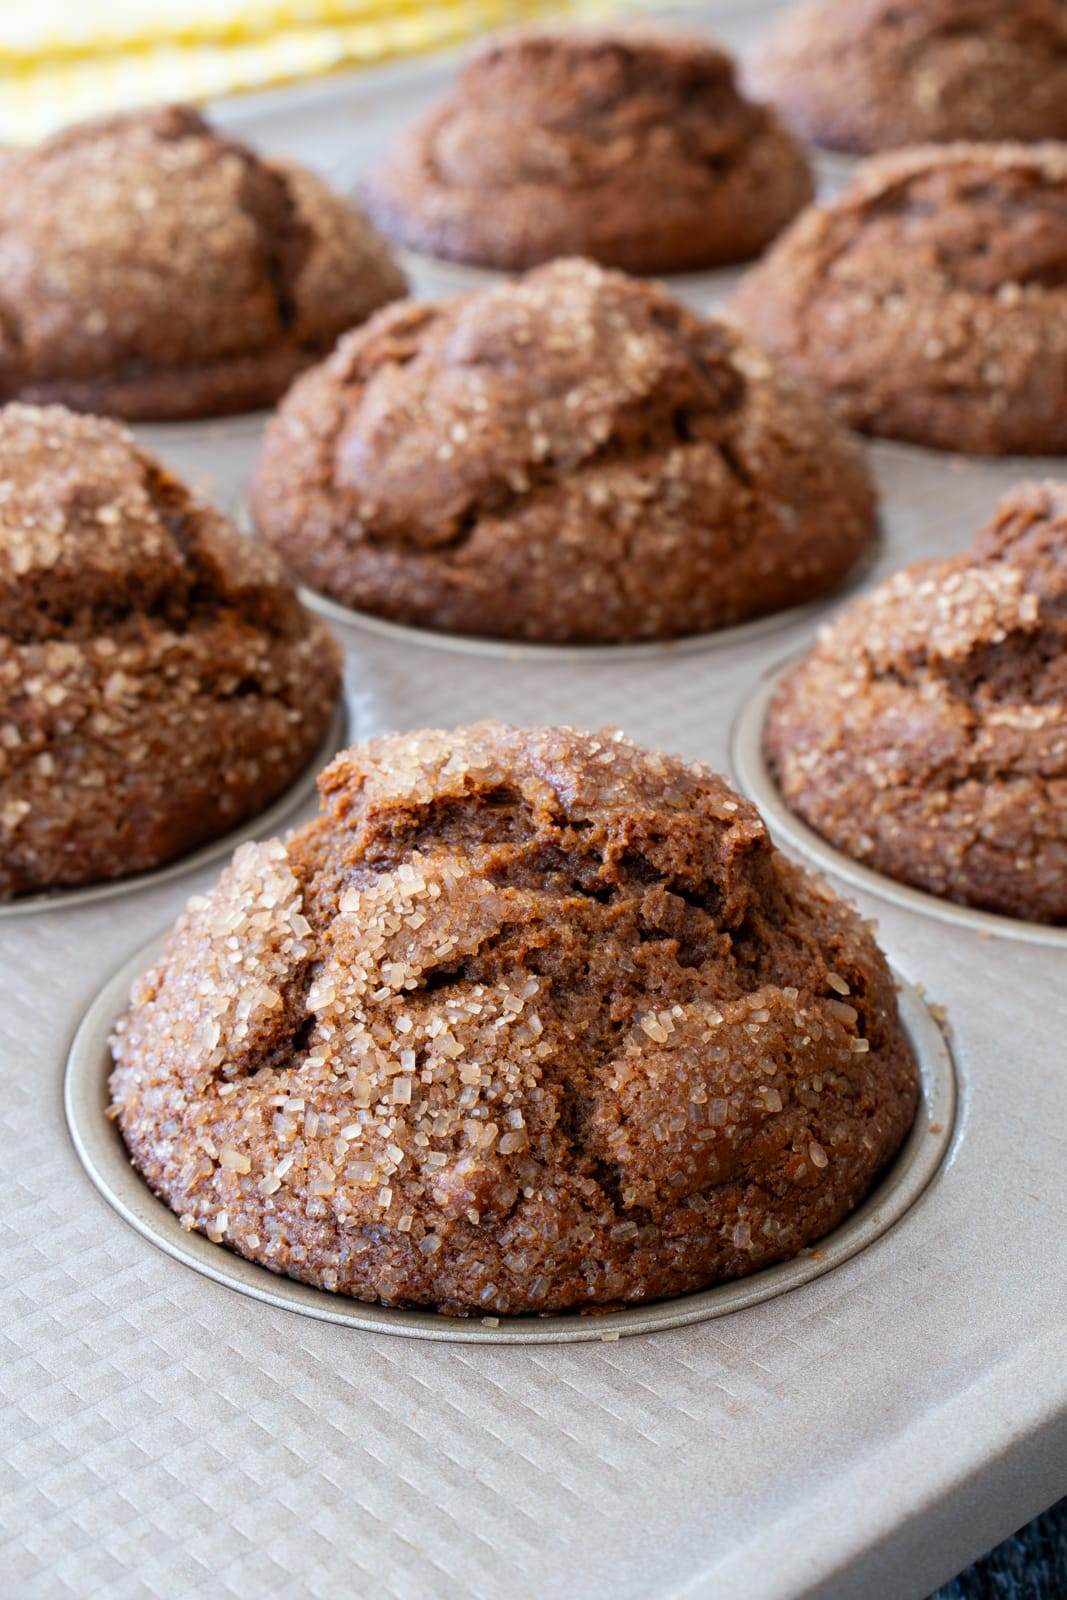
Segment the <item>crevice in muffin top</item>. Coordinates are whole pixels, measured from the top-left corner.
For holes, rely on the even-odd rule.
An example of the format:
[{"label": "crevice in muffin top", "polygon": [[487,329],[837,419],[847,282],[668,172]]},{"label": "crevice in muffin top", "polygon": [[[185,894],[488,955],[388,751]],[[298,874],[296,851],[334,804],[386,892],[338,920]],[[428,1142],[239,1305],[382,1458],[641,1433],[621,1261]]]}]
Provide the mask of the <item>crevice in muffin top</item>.
[{"label": "crevice in muffin top", "polygon": [[308,621],[294,595],[259,551],[234,545],[218,517],[140,449],[123,429],[101,419],[79,419],[57,407],[41,409],[12,404],[3,412],[9,465],[0,507],[0,635],[18,646],[58,639],[84,642],[156,626],[178,635],[227,618],[280,640],[305,633]]},{"label": "crevice in muffin top", "polygon": [[[821,962],[793,902],[788,879],[778,877],[767,832],[748,802],[733,799],[719,780],[683,769],[675,813],[633,796],[634,810],[594,820],[539,784],[536,798],[511,785],[380,803],[352,785],[345,757],[322,778],[326,813],[288,844],[286,862],[298,887],[298,915],[306,921],[299,958],[279,985],[282,1006],[265,1016],[266,1032],[250,1036],[225,1075],[245,1077],[267,1068],[298,1070],[317,1043],[315,991],[351,897],[378,892],[388,908],[391,882],[453,873],[482,886],[493,908],[483,929],[466,940],[462,951],[423,963],[403,989],[404,1006],[413,1016],[448,1003],[449,998],[526,973],[539,981],[539,1004],[567,1034],[571,994],[593,986],[600,993],[595,1028],[584,1015],[580,1030],[586,1070],[581,1082],[560,1082],[564,1120],[579,1129],[588,1115],[597,1063],[607,1063],[657,993],[643,989],[639,971],[596,973],[589,956],[600,944],[657,945],[657,966],[671,973],[669,1005],[739,1004],[782,983],[780,925],[795,922],[797,972]],[[841,973],[822,985],[822,1000],[844,1015],[856,1039],[880,1038],[879,995],[869,995],[864,971],[842,956],[849,1003],[843,1003]],[[563,930],[579,930],[581,948],[569,949]],[[683,817],[698,812],[688,839]]]},{"label": "crevice in muffin top", "polygon": [[[596,299],[604,276],[586,262],[557,263],[542,284],[508,285],[497,304],[509,317],[484,335],[480,324],[492,325],[476,305],[402,306],[378,319],[372,339],[338,352],[332,360],[345,398],[334,419],[331,449],[336,487],[358,491],[358,515],[363,539],[441,551],[462,546],[485,517],[506,516],[509,510],[615,463],[660,462],[676,449],[711,447],[743,492],[754,483],[735,425],[745,406],[748,385],[727,326],[708,322],[665,300],[646,303],[619,278],[613,286],[615,309],[601,310]],[[417,504],[399,483],[380,495],[363,459],[366,441],[358,436],[362,419],[375,431],[377,448],[401,456],[412,415],[430,417],[438,401],[455,412],[437,453],[437,471],[454,462],[455,492]],[[569,361],[572,340],[593,325],[582,310],[582,275],[590,278],[591,311],[601,329],[590,349],[588,374],[579,385],[570,366],[561,367],[559,387],[528,385],[523,372],[535,340],[542,346],[539,360],[551,362],[554,337]],[[488,456],[476,441],[480,420],[489,415],[510,426],[510,436]],[[569,280],[577,293],[572,327],[565,325],[570,309],[556,291]],[[536,325],[540,313],[558,316],[559,330]]]}]

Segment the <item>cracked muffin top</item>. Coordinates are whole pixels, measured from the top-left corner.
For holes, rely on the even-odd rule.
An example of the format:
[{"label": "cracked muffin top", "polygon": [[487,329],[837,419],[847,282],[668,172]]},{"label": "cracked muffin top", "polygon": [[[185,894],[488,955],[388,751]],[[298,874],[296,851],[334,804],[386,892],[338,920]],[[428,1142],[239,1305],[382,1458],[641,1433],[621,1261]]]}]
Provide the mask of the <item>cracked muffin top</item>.
[{"label": "cracked muffin top", "polygon": [[773,101],[799,133],[831,148],[863,153],[923,142],[1067,139],[1067,3],[1063,0],[957,0],[816,0],[794,7],[771,32],[750,73],[755,90]]},{"label": "cracked muffin top", "polygon": [[748,102],[737,89],[731,58],[705,39],[641,27],[607,32],[575,29],[509,34],[487,45],[466,68],[453,95],[406,136],[368,182],[364,194],[371,215],[392,238],[431,255],[510,270],[526,268],[562,255],[579,254],[636,273],[678,272],[746,259],[758,253],[813,195],[807,157],[768,108]]},{"label": "cracked muffin top", "polygon": [[116,424],[62,410],[12,404],[0,410],[0,898],[116,878],[156,867],[230,830],[271,802],[306,765],[324,736],[340,690],[339,651],[327,631],[303,610],[276,560],[194,499]]},{"label": "cracked muffin top", "polygon": [[186,1225],[281,1273],[366,1300],[462,1313],[542,1311],[657,1298],[700,1288],[791,1256],[828,1231],[861,1199],[901,1144],[915,1112],[918,1078],[888,969],[866,926],[823,885],[775,852],[755,809],[704,768],[640,750],[618,733],[481,726],[392,736],[343,752],[321,777],[322,815],[285,841],[242,847],[214,890],[191,901],[154,967],[137,981],[114,1038],[113,1108],[135,1166]]},{"label": "cracked muffin top", "polygon": [[710,629],[806,601],[838,585],[872,536],[875,496],[861,457],[820,404],[725,323],[695,316],[658,288],[574,259],[553,264],[489,291],[432,304],[408,302],[388,309],[342,341],[332,358],[299,381],[270,424],[252,492],[259,530],[311,586],[347,604],[402,622],[453,632],[558,642],[664,638]]},{"label": "cracked muffin top", "polygon": [[1013,917],[1049,923],[1067,923],[1067,484],[1024,485],[1006,499],[967,557],[919,563],[853,603],[823,633],[815,650],[785,678],[772,703],[766,730],[766,752],[788,805],[836,847],[890,877],[954,901]]},{"label": "cracked muffin top", "polygon": [[840,200],[805,213],[774,249],[743,281],[732,307],[752,335],[824,390],[844,419],[866,432],[971,453],[1055,454],[1067,451],[1067,146],[970,145],[922,148],[867,162]]},{"label": "cracked muffin top", "polygon": [[330,349],[338,335],[405,288],[386,246],[352,205],[303,168],[264,161],[243,145],[216,132],[190,107],[169,107],[78,125],[27,151],[6,153],[0,201],[0,399],[52,402],[133,419],[191,418],[246,410],[274,403],[297,372]]}]

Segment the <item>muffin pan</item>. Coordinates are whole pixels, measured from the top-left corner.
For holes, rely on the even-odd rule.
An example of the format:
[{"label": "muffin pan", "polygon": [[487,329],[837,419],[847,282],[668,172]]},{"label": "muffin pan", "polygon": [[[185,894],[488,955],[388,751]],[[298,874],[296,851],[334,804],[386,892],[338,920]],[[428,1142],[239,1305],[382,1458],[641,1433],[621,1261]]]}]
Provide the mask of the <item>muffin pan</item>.
[{"label": "muffin pan", "polygon": [[[284,1315],[280,1304],[232,1293],[151,1245],[101,1201],[66,1134],[59,1078],[74,1035],[109,976],[135,956],[219,870],[186,862],[172,880],[0,927],[5,997],[0,1033],[5,1067],[3,1237],[5,1435],[0,1520],[23,1532],[8,1554],[8,1583],[24,1594],[212,1594],[243,1600],[251,1584],[295,1600],[326,1600],[352,1585],[407,1600],[458,1590],[484,1600],[507,1600],[533,1583],[544,1600],[665,1600],[683,1593],[762,1600],[843,1600],[862,1593],[916,1600],[1061,1494],[1067,1478],[1063,1184],[1067,1095],[1063,948],[996,937],[854,886],[895,968],[947,1017],[960,1094],[951,1147],[919,1202],[872,1244],[794,1288],[711,1320],[617,1343],[601,1317],[583,1347],[500,1347],[483,1328],[473,1344],[440,1344]],[[352,736],[497,715],[521,722],[619,723],[636,738],[728,770],[730,726],[770,664],[806,645],[814,614],[710,648],[560,659],[439,647],[435,638],[341,620]],[[233,103],[219,122],[353,181],[397,129],[446,86],[453,67],[444,59],[384,69]],[[965,549],[996,498],[1026,475],[1067,476],[1067,461],[976,462],[878,443],[869,452],[883,493],[885,538],[869,583],[917,557]],[[195,448],[197,481],[240,482],[258,421],[168,427],[153,446],[186,473]],[[730,45],[741,48],[777,6],[738,0],[713,16]],[[102,1140],[102,1034],[122,1003],[117,990],[100,1014],[86,1107]],[[715,273],[709,301],[734,279]]]},{"label": "muffin pan", "polygon": [[97,1189],[125,1221],[166,1254],[226,1286],[277,1307],[348,1327],[415,1338],[477,1343],[539,1344],[615,1338],[683,1326],[738,1311],[789,1291],[833,1269],[878,1239],[922,1196],[950,1145],[955,1122],[956,1090],[950,1051],[932,1015],[914,986],[900,985],[901,1018],[914,1048],[921,1075],[921,1097],[912,1129],[897,1159],[862,1205],[837,1229],[795,1259],[704,1292],[623,1310],[564,1316],[449,1317],[430,1312],[369,1305],[280,1277],[195,1233],[185,1231],[174,1213],[153,1195],[131,1164],[116,1125],[108,1116],[109,1033],[126,1005],[133,980],[159,957],[158,939],[141,951],[108,982],[92,1004],[74,1038],[66,1068],[64,1100],[68,1128],[83,1166]]},{"label": "muffin pan", "polygon": [[[391,642],[396,648],[412,647],[438,649],[446,652],[542,663],[617,662],[638,665],[651,659],[683,657],[695,652],[734,646],[823,615],[827,605],[843,599],[861,585],[877,560],[880,543],[877,535],[870,548],[862,554],[843,584],[828,600],[820,600],[755,617],[748,621],[711,631],[670,640],[606,644],[557,644],[456,634],[400,624],[353,608],[302,585],[299,591],[302,602],[336,627],[354,628]],[[247,513],[242,520],[246,529],[250,523]]]},{"label": "muffin pan", "polygon": [[786,804],[764,758],[763,733],[767,712],[776,688],[795,661],[791,660],[776,667],[760,681],[743,706],[734,725],[731,748],[733,774],[744,793],[757,805],[777,843],[795,849],[797,853],[821,870],[844,883],[846,889],[860,889],[927,916],[973,930],[982,936],[1043,943],[1067,951],[1067,927],[1022,920],[958,904],[885,876],[845,854],[823,838]]}]

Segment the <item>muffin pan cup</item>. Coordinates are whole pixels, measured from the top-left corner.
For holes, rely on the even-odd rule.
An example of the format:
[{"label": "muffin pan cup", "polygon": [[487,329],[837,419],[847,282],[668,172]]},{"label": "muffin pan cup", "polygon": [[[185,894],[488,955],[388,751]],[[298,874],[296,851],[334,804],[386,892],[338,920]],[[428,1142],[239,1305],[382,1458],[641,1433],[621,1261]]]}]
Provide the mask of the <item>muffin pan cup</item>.
[{"label": "muffin pan cup", "polygon": [[912,1128],[898,1156],[867,1197],[843,1223],[796,1258],[702,1292],[624,1309],[547,1316],[451,1317],[428,1310],[397,1309],[368,1304],[284,1278],[182,1227],[178,1217],[151,1191],[131,1164],[116,1123],[108,1117],[108,1079],[112,1066],[108,1041],[115,1022],[125,1009],[133,980],[159,957],[161,940],[154,940],[111,978],[91,1005],[77,1031],[67,1061],[63,1099],[68,1127],[79,1157],[93,1184],[123,1219],[166,1254],[227,1287],[280,1308],[351,1328],[423,1339],[478,1343],[539,1344],[614,1339],[678,1327],[726,1315],[788,1292],[837,1267],[874,1242],[905,1215],[934,1178],[953,1136],[957,1093],[951,1055],[938,1026],[916,989],[902,982],[899,997],[902,1019],[920,1066],[921,1096]]},{"label": "muffin pan cup", "polygon": [[891,878],[859,862],[831,844],[789,807],[772,775],[764,755],[763,736],[768,709],[779,684],[801,657],[795,657],[778,665],[760,681],[739,712],[733,728],[731,748],[733,775],[740,789],[756,804],[777,843],[792,848],[809,864],[844,883],[844,891],[860,889],[917,913],[972,930],[982,936],[1041,943],[1061,948],[1067,954],[1067,927],[1013,918],[957,903]]},{"label": "muffin pan cup", "polygon": [[[0,1446],[0,1517],[12,1530],[8,1585],[29,1595],[65,1592],[122,1600],[136,1592],[246,1600],[251,1588],[316,1600],[355,1590],[413,1600],[455,1591],[487,1600],[581,1599],[850,1600],[859,1595],[918,1600],[1061,1494],[1067,1481],[1067,1294],[1063,1250],[1067,1067],[1064,951],[1053,944],[995,937],[850,884],[895,968],[947,1018],[960,1095],[950,1147],[920,1200],[869,1247],[785,1293],[646,1339],[620,1337],[598,1316],[582,1346],[491,1343],[480,1323],[471,1343],[437,1343],[334,1325],[232,1292],[152,1246],[103,1201],[84,1171],[64,1124],[62,1076],[72,1039],[101,988],[215,878],[219,866],[186,863],[165,882],[0,923],[3,1186],[0,1190],[6,1427]],[[437,648],[431,637],[342,622],[351,737],[497,715],[519,722],[618,723],[637,739],[729,771],[730,727],[769,665],[806,646],[823,609],[715,647],[563,658]],[[393,134],[447,87],[453,64],[433,59],[234,101],[219,120],[241,134],[354,183]],[[909,561],[966,549],[996,498],[1025,476],[1067,476],[1067,461],[976,461],[875,442],[869,454],[883,492],[884,542],[868,585]],[[176,438],[219,435],[201,470],[220,484],[243,477],[244,420],[161,426]],[[743,49],[775,5],[737,0],[711,19],[731,46]],[[103,1063],[99,1034],[88,1112],[102,1139]],[[306,1292],[253,1268],[274,1292]],[[185,1234],[231,1268],[240,1260]],[[709,8],[682,18],[708,27]]]}]

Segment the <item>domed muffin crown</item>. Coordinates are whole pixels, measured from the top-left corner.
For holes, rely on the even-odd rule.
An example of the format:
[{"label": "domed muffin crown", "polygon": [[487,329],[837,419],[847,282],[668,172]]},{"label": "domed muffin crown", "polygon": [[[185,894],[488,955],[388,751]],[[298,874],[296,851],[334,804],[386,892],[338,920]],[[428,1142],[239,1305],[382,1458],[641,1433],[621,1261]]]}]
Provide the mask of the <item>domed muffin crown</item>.
[{"label": "domed muffin crown", "polygon": [[794,7],[768,35],[750,74],[754,89],[774,102],[797,130],[819,143],[850,151],[868,152],[929,141],[1067,139],[1067,3],[1057,0],[931,0],[901,5],[898,0],[812,0]]},{"label": "domed muffin crown", "polygon": [[873,491],[860,456],[816,402],[727,324],[688,312],[661,289],[577,260],[557,262],[489,291],[435,304],[409,303],[390,309],[342,342],[332,357],[295,387],[269,428],[252,496],[260,529],[309,583],[348,603],[399,620],[454,631],[547,640],[638,639],[700,631],[811,598],[838,583],[864,547],[873,528]]},{"label": "domed muffin crown", "polygon": [[508,269],[523,269],[562,255],[579,254],[637,273],[674,272],[745,259],[757,253],[813,195],[807,158],[768,108],[748,102],[738,89],[731,58],[707,39],[646,27],[548,29],[505,35],[484,47],[463,73],[452,96],[403,138],[364,187],[368,208],[384,230],[409,246],[440,256]]},{"label": "domed muffin crown", "polygon": [[539,1310],[679,1293],[789,1255],[829,1228],[858,1200],[901,1141],[914,1111],[917,1079],[886,966],[865,926],[823,887],[776,854],[754,809],[705,769],[639,750],[619,734],[482,726],[399,735],[344,752],[322,776],[323,815],[286,842],[242,848],[215,891],[191,904],[154,970],[138,983],[115,1040],[114,1105],[135,1165],[187,1223],[282,1272],[368,1299],[462,1310]]},{"label": "domed muffin crown", "polygon": [[1067,146],[960,144],[911,150],[865,163],[841,198],[805,213],[759,266],[746,275],[733,302],[734,311],[753,336],[824,391],[846,422],[869,432],[937,447],[980,453],[1056,453],[1067,450]]}]

